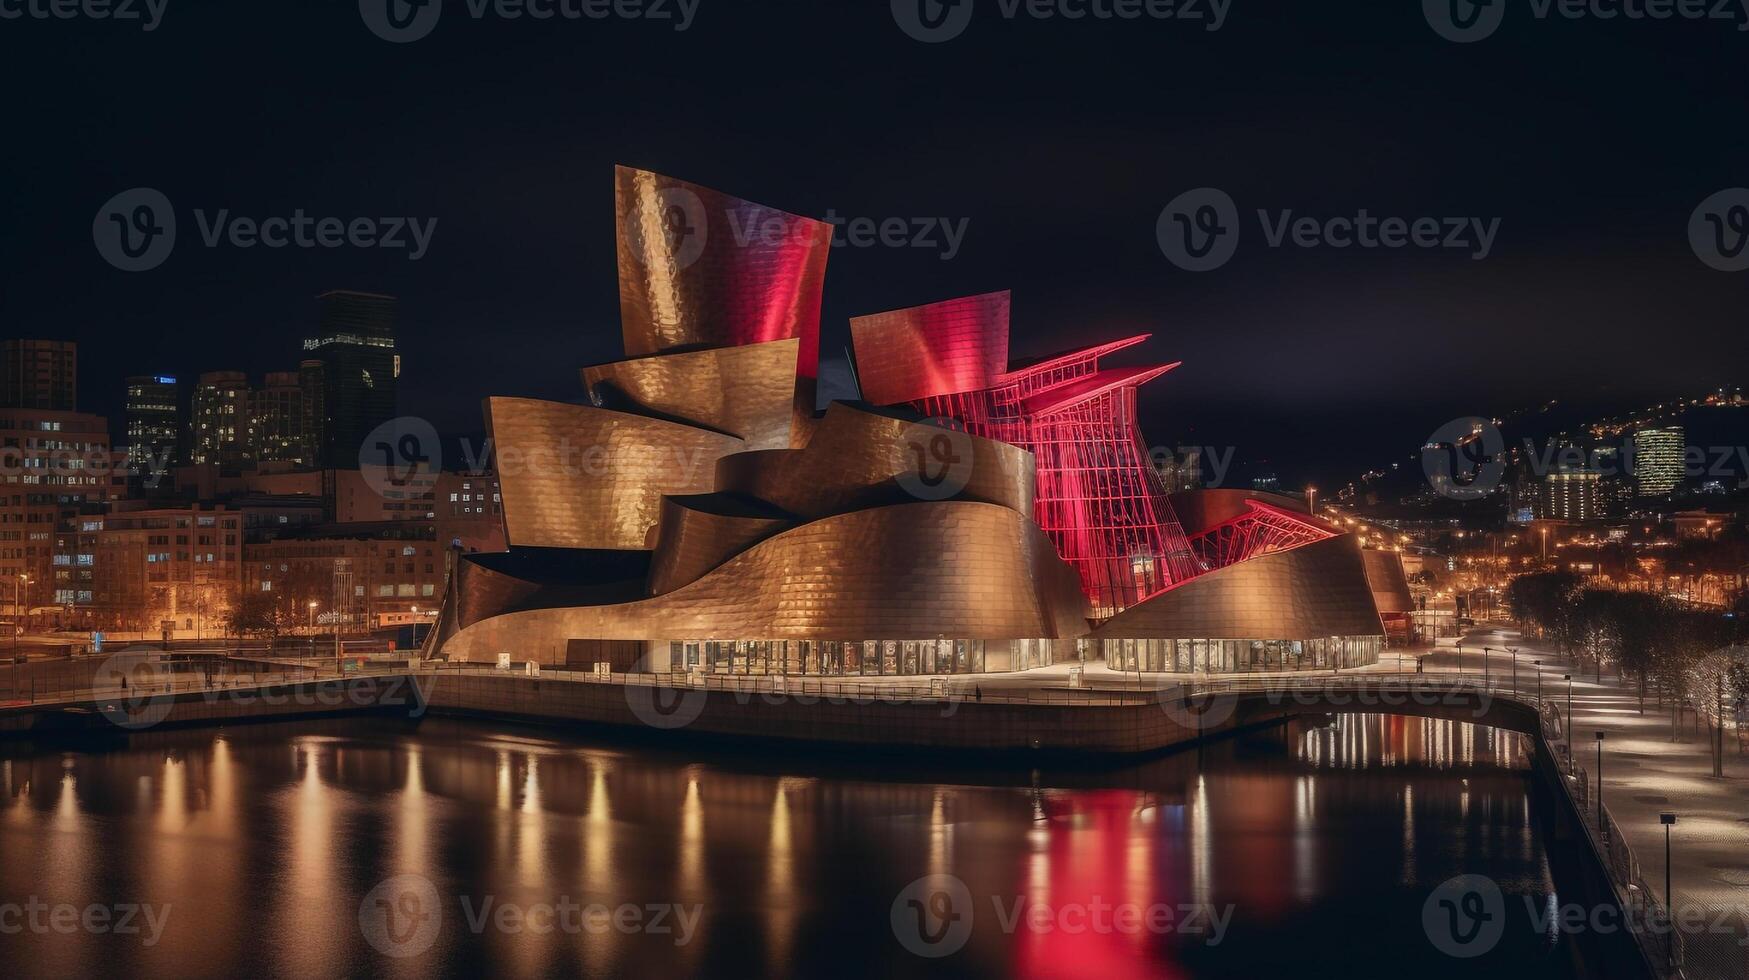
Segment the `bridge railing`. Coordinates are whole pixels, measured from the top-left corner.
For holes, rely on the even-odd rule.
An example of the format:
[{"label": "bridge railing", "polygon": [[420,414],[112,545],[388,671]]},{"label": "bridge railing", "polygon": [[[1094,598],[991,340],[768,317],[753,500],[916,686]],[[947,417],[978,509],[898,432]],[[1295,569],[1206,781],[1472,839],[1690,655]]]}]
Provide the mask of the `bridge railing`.
[{"label": "bridge railing", "polygon": [[1586,834],[1616,889],[1631,930],[1638,936],[1653,968],[1666,976],[1681,976],[1687,953],[1682,935],[1675,927],[1667,900],[1660,902],[1644,878],[1640,863],[1606,803],[1599,807],[1596,795],[1600,792],[1589,770],[1579,763],[1572,749],[1563,705],[1556,700],[1543,704],[1541,714],[1544,739],[1555,753],[1562,777],[1558,782],[1572,801]]}]

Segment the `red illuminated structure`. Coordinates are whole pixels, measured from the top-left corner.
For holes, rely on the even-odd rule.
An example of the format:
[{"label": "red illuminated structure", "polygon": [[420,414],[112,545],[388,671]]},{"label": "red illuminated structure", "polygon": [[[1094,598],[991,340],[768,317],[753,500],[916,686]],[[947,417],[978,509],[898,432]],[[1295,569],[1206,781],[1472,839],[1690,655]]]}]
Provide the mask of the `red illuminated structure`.
[{"label": "red illuminated structure", "polygon": [[[1005,360],[1010,303],[1006,292],[852,319],[852,331],[866,399],[877,404],[907,403],[928,415],[954,420],[969,433],[1017,445],[1035,454],[1037,470],[1035,520],[1079,575],[1096,619],[1108,617],[1204,571],[1182,529],[1144,443],[1136,419],[1136,388],[1179,365],[1101,368],[1099,358],[1149,339],[1141,335],[1053,356],[1000,371],[990,365]],[[904,370],[905,366],[933,364],[930,370]]]},{"label": "red illuminated structure", "polygon": [[1248,510],[1190,537],[1190,545],[1200,562],[1211,570],[1334,537],[1338,534],[1319,519],[1258,500],[1246,500]]}]

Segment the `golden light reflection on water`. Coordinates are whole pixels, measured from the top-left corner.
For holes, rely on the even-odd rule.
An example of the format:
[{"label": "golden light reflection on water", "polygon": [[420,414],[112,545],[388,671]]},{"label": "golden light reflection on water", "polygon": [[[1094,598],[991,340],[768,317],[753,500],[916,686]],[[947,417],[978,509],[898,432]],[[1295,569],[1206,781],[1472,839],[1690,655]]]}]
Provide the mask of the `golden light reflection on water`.
[{"label": "golden light reflection on water", "polygon": [[357,926],[348,920],[357,911],[333,900],[342,891],[334,873],[338,860],[332,849],[335,793],[323,785],[320,770],[325,744],[317,739],[302,739],[292,745],[299,779],[293,788],[280,794],[280,824],[287,829],[286,873],[279,878],[278,916],[288,940],[278,944],[281,971],[301,976],[332,976],[341,972],[340,953],[334,939]]}]

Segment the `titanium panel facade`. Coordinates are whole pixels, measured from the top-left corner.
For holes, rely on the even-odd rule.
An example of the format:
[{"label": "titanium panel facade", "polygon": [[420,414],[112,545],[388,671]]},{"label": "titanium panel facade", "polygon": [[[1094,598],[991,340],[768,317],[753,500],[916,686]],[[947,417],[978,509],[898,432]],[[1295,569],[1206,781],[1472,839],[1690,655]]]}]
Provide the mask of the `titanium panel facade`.
[{"label": "titanium panel facade", "polygon": [[1395,615],[1414,611],[1414,604],[1400,553],[1373,549],[1364,549],[1363,553],[1368,581],[1374,596],[1375,605],[1380,615]]},{"label": "titanium panel facade", "polygon": [[1358,538],[1344,535],[1259,557],[1210,572],[1160,594],[1111,618],[1092,633],[1096,639],[1150,638],[1307,640],[1334,637],[1383,635],[1383,627],[1374,603]]},{"label": "titanium panel facade", "polygon": [[901,416],[834,401],[806,447],[797,451],[748,452],[722,458],[717,467],[717,489],[755,497],[806,520],[860,508],[912,500],[957,499],[989,502],[1029,515],[1033,509],[1034,464],[1030,454],[1016,446],[933,426]]},{"label": "titanium panel facade", "polygon": [[598,405],[680,421],[740,437],[749,449],[779,449],[791,446],[799,339],[791,339],[759,344],[644,357],[583,368],[582,382]]},{"label": "titanium panel facade", "polygon": [[689,584],[761,540],[794,526],[794,521],[768,508],[752,506],[721,494],[665,498],[649,578],[649,594],[661,595]]},{"label": "titanium panel facade", "polygon": [[895,405],[929,397],[991,388],[1005,369],[1008,348],[1011,293],[1002,291],[854,318],[850,322],[863,399],[878,405]]},{"label": "titanium panel facade", "polygon": [[741,439],[676,423],[597,408],[530,399],[497,397],[486,400],[487,423],[492,434],[508,545],[515,547],[646,550],[646,538],[659,520],[663,495],[709,492],[717,459],[744,447]]},{"label": "titanium panel facade", "polygon": [[534,610],[495,617],[463,628],[447,640],[442,651],[452,660],[494,662],[499,651],[511,651],[517,659],[544,659],[576,639],[692,640],[701,638],[851,640],[949,637],[966,639],[1071,638],[1086,634],[1085,605],[1076,576],[1056,555],[1048,539],[1026,517],[1007,508],[983,503],[953,501],[881,507],[827,518],[766,539],[699,580],[665,595],[629,603]]},{"label": "titanium panel facade", "polygon": [[706,188],[643,170],[615,167],[615,196],[620,305],[625,352],[632,357],[679,350],[747,345],[787,339],[800,341],[796,369],[799,377],[817,377],[820,305],[833,228],[827,223],[788,214]]}]

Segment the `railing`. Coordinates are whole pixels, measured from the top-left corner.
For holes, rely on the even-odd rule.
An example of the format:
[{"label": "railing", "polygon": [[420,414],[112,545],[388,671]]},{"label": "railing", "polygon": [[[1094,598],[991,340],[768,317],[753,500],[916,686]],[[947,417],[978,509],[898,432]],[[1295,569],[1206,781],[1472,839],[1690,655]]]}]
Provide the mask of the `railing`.
[{"label": "railing", "polygon": [[1606,804],[1598,806],[1591,774],[1575,759],[1559,703],[1545,703],[1541,715],[1545,741],[1558,752],[1557,761],[1562,777],[1558,781],[1576,808],[1587,836],[1611,880],[1631,929],[1640,940],[1652,967],[1666,976],[1681,976],[1686,952],[1683,937],[1673,926],[1669,906],[1672,896],[1665,896],[1661,903],[1644,879],[1639,861]]}]

